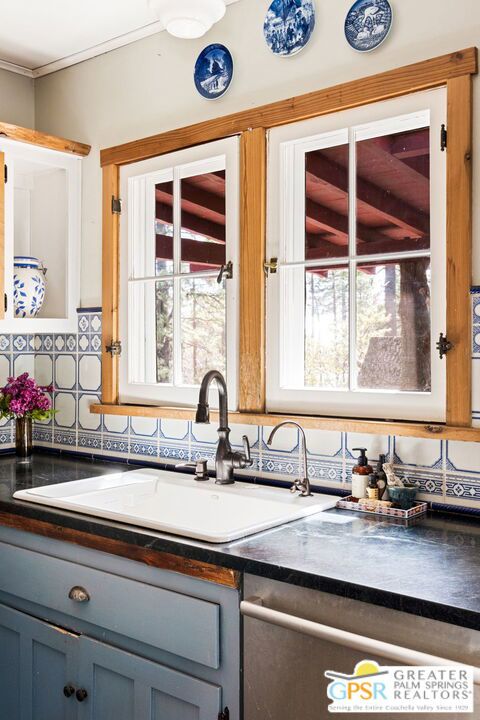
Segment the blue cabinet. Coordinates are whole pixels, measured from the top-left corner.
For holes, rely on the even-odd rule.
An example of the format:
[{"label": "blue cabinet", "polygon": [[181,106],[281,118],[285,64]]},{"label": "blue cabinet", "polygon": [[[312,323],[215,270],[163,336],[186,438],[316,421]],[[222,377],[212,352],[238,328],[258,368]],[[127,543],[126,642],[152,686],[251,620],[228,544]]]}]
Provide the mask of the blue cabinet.
[{"label": "blue cabinet", "polygon": [[[225,707],[229,707],[231,720],[240,720],[240,632],[239,595],[237,590],[176,573],[149,567],[122,558],[5,528],[0,529],[0,720],[216,720]],[[80,587],[82,602],[71,589]]]},{"label": "blue cabinet", "polygon": [[65,697],[64,688],[75,681],[77,670],[78,636],[0,604],[0,717],[4,720],[73,720],[76,716],[72,711],[73,699]]},{"label": "blue cabinet", "polygon": [[220,687],[91,639],[82,637],[80,641],[79,672],[81,687],[87,694],[86,699],[79,704],[79,720],[217,720],[220,709],[222,692]]}]

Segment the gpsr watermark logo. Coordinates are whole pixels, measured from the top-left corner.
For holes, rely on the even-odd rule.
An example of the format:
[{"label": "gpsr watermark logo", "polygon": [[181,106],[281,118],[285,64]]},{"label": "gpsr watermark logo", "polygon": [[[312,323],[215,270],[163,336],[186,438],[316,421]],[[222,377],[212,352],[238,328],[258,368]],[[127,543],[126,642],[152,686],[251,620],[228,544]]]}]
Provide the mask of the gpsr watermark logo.
[{"label": "gpsr watermark logo", "polygon": [[328,698],[332,701],[328,707],[329,712],[334,713],[472,713],[474,709],[473,670],[467,666],[388,666],[382,667],[372,660],[363,660],[356,665],[353,674],[346,674],[329,670],[324,675],[331,680],[327,690]]}]

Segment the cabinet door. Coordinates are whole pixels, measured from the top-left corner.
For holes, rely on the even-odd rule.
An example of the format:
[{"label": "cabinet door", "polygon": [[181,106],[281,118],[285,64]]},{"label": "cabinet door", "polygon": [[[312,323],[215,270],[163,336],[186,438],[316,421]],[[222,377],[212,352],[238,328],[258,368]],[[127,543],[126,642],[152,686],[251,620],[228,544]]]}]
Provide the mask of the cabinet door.
[{"label": "cabinet door", "polygon": [[81,689],[86,691],[87,695],[84,701],[78,704],[79,712],[78,720],[217,720],[221,705],[221,688],[217,686],[110,646],[82,636],[79,641],[80,653],[79,676]]},{"label": "cabinet door", "polygon": [[75,720],[77,716],[77,703],[74,696],[67,698],[64,694],[64,686],[75,683],[76,658],[78,646],[78,636],[0,604],[0,718],[7,720]]}]

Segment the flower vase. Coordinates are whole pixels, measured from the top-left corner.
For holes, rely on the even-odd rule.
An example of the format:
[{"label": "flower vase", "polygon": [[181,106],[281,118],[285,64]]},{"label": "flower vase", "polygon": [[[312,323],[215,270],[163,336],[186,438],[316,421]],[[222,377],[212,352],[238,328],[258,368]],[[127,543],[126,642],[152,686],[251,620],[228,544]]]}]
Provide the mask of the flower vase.
[{"label": "flower vase", "polygon": [[32,432],[32,417],[21,416],[16,418],[16,433],[15,437],[17,462],[26,463],[30,462],[33,453]]}]

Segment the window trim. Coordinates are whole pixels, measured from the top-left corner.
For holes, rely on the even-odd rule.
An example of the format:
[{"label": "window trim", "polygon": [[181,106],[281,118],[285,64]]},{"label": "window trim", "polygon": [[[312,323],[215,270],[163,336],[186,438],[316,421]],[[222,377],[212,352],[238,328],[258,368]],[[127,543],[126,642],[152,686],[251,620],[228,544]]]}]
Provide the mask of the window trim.
[{"label": "window trim", "polygon": [[259,276],[263,274],[265,154],[260,151],[268,128],[443,85],[447,86],[448,149],[447,154],[447,255],[451,270],[447,279],[447,330],[456,347],[447,357],[447,425],[428,425],[412,423],[371,422],[359,419],[309,417],[305,419],[306,426],[378,433],[392,432],[419,437],[448,437],[458,439],[480,439],[480,430],[471,428],[471,319],[469,294],[471,281],[471,208],[472,76],[477,74],[477,49],[473,47],[296,97],[284,100],[102,150],[100,154],[100,163],[103,169],[103,337],[102,360],[102,404],[92,406],[92,412],[163,417],[194,417],[193,411],[160,407],[118,406],[118,358],[109,354],[106,348],[120,339],[118,328],[118,251],[119,217],[112,213],[112,197],[119,197],[119,166],[237,133],[241,136],[241,178],[248,177],[250,183],[241,185],[241,259],[249,258],[249,267],[243,261],[240,270],[240,293],[242,298],[251,298],[251,302],[243,305],[240,326],[240,387],[238,421],[269,425],[279,416],[266,414],[261,401],[261,389],[263,385],[264,321],[261,311]]}]

